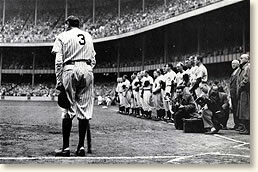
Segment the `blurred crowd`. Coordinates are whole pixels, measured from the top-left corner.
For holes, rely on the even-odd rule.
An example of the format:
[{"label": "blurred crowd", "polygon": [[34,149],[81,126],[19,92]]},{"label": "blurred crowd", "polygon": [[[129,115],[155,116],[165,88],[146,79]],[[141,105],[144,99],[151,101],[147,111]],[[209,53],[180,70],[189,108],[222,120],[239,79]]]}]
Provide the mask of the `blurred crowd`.
[{"label": "blurred crowd", "polygon": [[[83,15],[83,11],[78,9],[76,10],[71,10],[73,14],[81,17],[83,23],[81,27],[92,35],[93,39],[117,35],[139,29],[184,13],[222,0],[168,0],[165,6],[162,1],[150,0],[143,11],[141,8],[141,1],[131,1],[125,2],[123,10],[122,8],[120,18],[117,14],[117,11],[114,5],[103,8],[96,8],[96,18],[94,24],[89,15]],[[50,11],[40,11],[38,15],[37,23],[35,24],[33,13],[26,12],[25,10],[20,10],[17,15],[9,16],[5,24],[0,26],[1,33],[0,38],[0,42],[47,42],[54,41],[55,37],[64,30],[64,27],[62,10]]]},{"label": "blurred crowd", "polygon": [[21,84],[9,83],[5,83],[0,86],[0,96],[29,96],[51,97],[57,96],[57,93],[55,89],[55,85],[51,84],[41,84],[35,85],[33,88],[31,85],[27,84]]},{"label": "blurred crowd", "polygon": [[97,105],[110,106],[115,104],[115,94],[116,84],[115,82],[112,82],[108,83],[95,83],[94,90],[94,97],[97,103],[96,103]]},{"label": "blurred crowd", "polygon": [[[250,66],[248,54],[242,54],[238,60],[233,60],[232,65],[233,73],[229,80],[216,81],[214,80],[208,80],[208,70],[202,62],[202,56],[191,56],[186,59],[184,63],[179,62],[175,67],[169,63],[165,65],[163,69],[157,69],[152,73],[146,70],[133,73],[130,78],[126,75],[117,79],[116,95],[116,99],[119,104],[119,113],[146,119],[162,120],[173,123],[176,129],[188,132],[204,132],[208,134],[215,134],[222,130],[232,129],[237,131],[241,134],[250,134]],[[231,128],[228,127],[228,123],[230,111],[233,113],[234,126]]]},{"label": "blurred crowd", "polygon": [[[58,92],[56,91],[55,86],[53,83],[46,83],[38,84],[33,87],[29,84],[27,83],[17,83],[19,84],[13,83],[5,83],[0,86],[0,96],[23,96],[52,97],[58,96]],[[111,101],[115,100],[115,93],[116,83],[114,82],[106,83],[102,83],[96,82],[94,88],[94,96],[95,100],[98,100],[98,104],[100,105],[104,105],[106,104],[106,100],[110,99]]]}]

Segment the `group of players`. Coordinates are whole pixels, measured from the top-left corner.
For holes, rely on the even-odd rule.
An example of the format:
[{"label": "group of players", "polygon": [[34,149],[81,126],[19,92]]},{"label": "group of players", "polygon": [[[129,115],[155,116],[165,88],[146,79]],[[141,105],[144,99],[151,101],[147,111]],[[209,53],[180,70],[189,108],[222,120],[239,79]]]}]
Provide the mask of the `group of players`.
[{"label": "group of players", "polygon": [[166,64],[163,69],[156,69],[153,73],[153,79],[150,75],[149,71],[144,70],[131,75],[131,84],[127,75],[117,79],[116,97],[119,102],[119,113],[131,115],[141,118],[152,119],[152,112],[156,111],[155,120],[162,120],[174,123],[176,129],[183,129],[183,119],[202,119],[204,126],[204,130],[206,133],[213,134],[218,133],[219,130],[227,127],[227,122],[229,118],[230,97],[221,88],[218,82],[211,83],[211,86],[207,84],[208,78],[208,73],[207,68],[203,65],[201,56],[197,55],[198,56],[191,56],[183,63],[181,62],[177,63],[175,70],[172,64]]},{"label": "group of players", "polygon": [[175,112],[173,110],[173,104],[179,95],[181,90],[185,93],[191,95],[193,100],[197,98],[201,93],[199,89],[199,83],[203,82],[207,82],[208,77],[208,73],[206,67],[202,63],[202,56],[192,56],[185,60],[184,64],[180,61],[176,66],[176,73],[174,70],[174,66],[170,63],[165,65],[163,69],[158,69],[154,70],[153,75],[154,78],[151,77],[149,71],[144,70],[137,73],[132,73],[131,78],[132,82],[129,81],[127,75],[117,79],[118,84],[116,89],[117,95],[119,99],[119,112],[125,114],[131,114],[137,117],[142,118],[146,118],[150,119],[153,110],[156,110],[157,115],[156,118],[158,120],[164,120],[168,122],[174,122],[175,116],[174,117]]}]

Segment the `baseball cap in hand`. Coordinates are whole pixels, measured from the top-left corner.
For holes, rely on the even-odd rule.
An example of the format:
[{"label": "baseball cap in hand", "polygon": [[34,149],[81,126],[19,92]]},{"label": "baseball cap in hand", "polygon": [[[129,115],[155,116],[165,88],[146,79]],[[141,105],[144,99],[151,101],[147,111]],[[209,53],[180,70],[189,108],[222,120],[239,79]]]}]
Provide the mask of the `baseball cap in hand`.
[{"label": "baseball cap in hand", "polygon": [[58,96],[58,104],[61,108],[68,109],[70,107],[70,103],[67,97],[64,86],[62,86],[64,85],[60,86],[60,94]]}]

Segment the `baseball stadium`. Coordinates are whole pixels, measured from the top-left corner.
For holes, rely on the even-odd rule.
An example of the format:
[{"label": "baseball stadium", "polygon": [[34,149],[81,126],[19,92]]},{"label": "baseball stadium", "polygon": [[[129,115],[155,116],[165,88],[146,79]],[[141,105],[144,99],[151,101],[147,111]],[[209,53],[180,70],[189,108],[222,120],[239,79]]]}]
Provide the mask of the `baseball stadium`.
[{"label": "baseball stadium", "polygon": [[[250,0],[54,0],[0,0],[0,131],[0,164],[43,164],[47,163],[56,164],[164,164],[168,165],[177,164],[251,164],[250,137],[250,132],[235,130],[236,121],[230,97],[230,79],[234,70],[231,65],[233,61],[239,61],[243,55],[250,57]],[[156,78],[154,73],[169,65],[177,74],[179,65],[186,68],[185,62],[192,58],[197,59],[201,57],[203,65],[207,68],[208,78],[205,83],[211,87],[215,83],[227,95],[228,115],[225,123],[217,133],[207,134],[203,130],[193,131],[186,131],[186,123],[183,129],[178,129],[175,119],[160,117],[160,109],[155,109],[155,103],[151,105],[150,113],[137,113],[131,102],[128,111],[121,110],[121,100],[118,89],[119,79],[126,78],[132,83],[132,75],[139,73],[148,73],[149,77]],[[55,157],[55,149],[62,147],[62,141],[61,110],[57,102],[59,93],[56,89],[55,54],[51,53],[55,41],[58,35],[65,31],[65,20],[71,15],[79,17],[80,23],[79,29],[88,32],[91,36],[94,44],[96,64],[93,70],[94,76],[94,101],[93,116],[90,122],[92,142],[92,152],[82,157],[75,154],[78,138],[78,121],[74,119],[71,131],[70,142],[71,155],[67,157]],[[198,117],[197,121],[203,121]],[[175,89],[179,88],[179,83]]]}]

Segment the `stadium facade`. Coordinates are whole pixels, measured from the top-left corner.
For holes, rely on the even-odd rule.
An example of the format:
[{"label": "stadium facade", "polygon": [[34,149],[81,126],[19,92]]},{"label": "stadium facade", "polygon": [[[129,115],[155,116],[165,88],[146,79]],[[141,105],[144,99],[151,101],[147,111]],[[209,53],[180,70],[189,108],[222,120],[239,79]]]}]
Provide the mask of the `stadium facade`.
[{"label": "stadium facade", "polygon": [[[97,65],[94,71],[96,81],[115,81],[117,77],[125,73],[129,74],[135,71],[145,70],[153,70],[157,68],[162,68],[164,64],[169,62],[176,63],[184,60],[191,55],[200,54],[204,56],[204,63],[208,69],[210,78],[215,78],[228,77],[232,71],[230,65],[231,60],[238,58],[241,53],[250,53],[250,4],[249,0],[222,0],[170,18],[135,30],[120,34],[94,39],[94,44],[97,55],[96,54]],[[0,85],[5,82],[10,83],[27,82],[33,85],[47,80],[51,82],[55,82],[54,67],[54,57],[51,53],[53,41],[48,42],[0,42]],[[6,16],[5,11],[10,5],[0,7],[3,12],[2,18],[3,26]],[[66,4],[64,7],[64,17],[70,14]],[[118,15],[120,15],[120,8],[118,4]],[[37,23],[37,17],[35,14],[35,26]],[[1,4],[8,3],[2,0]],[[92,14],[94,17],[94,9]]]}]

